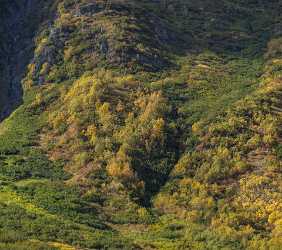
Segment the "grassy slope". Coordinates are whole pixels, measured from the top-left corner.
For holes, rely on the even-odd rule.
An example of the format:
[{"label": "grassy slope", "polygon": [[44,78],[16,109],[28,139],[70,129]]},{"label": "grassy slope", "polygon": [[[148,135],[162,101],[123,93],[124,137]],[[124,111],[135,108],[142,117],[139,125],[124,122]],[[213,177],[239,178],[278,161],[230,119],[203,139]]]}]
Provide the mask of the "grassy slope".
[{"label": "grassy slope", "polygon": [[[43,242],[50,242],[50,247],[48,248],[47,244],[27,242],[26,249],[38,249],[40,244],[47,249],[64,249],[63,243],[61,248],[55,244],[51,244],[52,241],[69,243],[74,246],[78,245],[90,248],[97,248],[108,245],[114,247],[116,245],[126,248],[115,232],[109,230],[108,227],[97,218],[98,212],[85,201],[79,199],[79,193],[77,189],[71,188],[63,184],[63,180],[69,177],[63,171],[60,164],[50,162],[44,153],[38,148],[37,137],[37,132],[40,127],[46,118],[40,114],[42,110],[38,110],[30,104],[34,97],[34,92],[30,92],[25,98],[23,106],[19,109],[1,125],[1,198],[0,202],[1,206],[1,240],[3,249],[7,249],[9,243],[35,240],[39,240]],[[23,249],[24,243],[17,243],[15,246],[11,245],[11,249]],[[43,90],[48,100],[48,94]]]},{"label": "grassy slope", "polygon": [[[46,81],[61,83],[27,89],[23,105],[1,124],[0,133],[1,170],[1,207],[0,248],[23,249],[39,249],[40,244],[47,249],[64,249],[68,246],[95,249],[135,249],[139,247],[145,249],[278,249],[281,218],[281,179],[280,175],[281,157],[279,127],[281,119],[280,102],[281,66],[279,40],[273,40],[268,49],[268,57],[263,57],[261,48],[265,48],[271,32],[272,24],[269,15],[278,2],[272,1],[273,6],[261,13],[262,5],[256,4],[257,12],[239,2],[219,1],[214,6],[220,5],[222,12],[216,13],[207,1],[188,2],[187,13],[173,14],[178,10],[178,0],[160,14],[154,4],[143,1],[138,6],[134,16],[143,15],[142,5],[159,15],[172,22],[177,33],[183,32],[186,43],[193,41],[188,52],[183,54],[184,47],[178,50],[182,55],[173,54],[175,50],[166,44],[173,67],[161,72],[148,72],[146,68],[133,75],[126,73],[121,74],[113,63],[114,70],[92,70],[86,49],[72,51],[79,33],[72,33],[67,58],[59,58],[47,71],[39,70]],[[71,8],[73,1],[69,1],[61,11],[62,15],[55,25],[76,29],[81,20],[66,14],[64,9]],[[111,20],[116,20],[122,28],[124,11],[120,17],[117,10],[96,17],[104,26],[111,27]],[[134,37],[132,30],[125,27],[127,32],[132,32],[131,41],[134,45],[141,39],[144,54],[153,52],[155,44],[148,44],[146,38]],[[27,74],[26,85],[36,85],[39,73],[34,71]],[[248,27],[240,15],[251,14],[252,28]],[[234,20],[229,20],[225,14],[227,10],[234,11]],[[38,37],[38,47],[42,48],[45,32]],[[80,56],[85,65],[77,64],[75,56]],[[109,33],[107,37],[110,45],[115,33]],[[132,66],[135,73],[134,59],[125,62]],[[215,18],[213,22],[200,23],[207,18]],[[72,74],[66,73],[65,68],[73,69]],[[219,26],[222,20],[226,21],[223,27]],[[40,48],[35,56],[40,58]],[[103,58],[97,61],[103,66]],[[114,58],[120,52],[113,52]],[[186,20],[180,15],[188,15]],[[51,242],[67,244],[59,245]]]}]

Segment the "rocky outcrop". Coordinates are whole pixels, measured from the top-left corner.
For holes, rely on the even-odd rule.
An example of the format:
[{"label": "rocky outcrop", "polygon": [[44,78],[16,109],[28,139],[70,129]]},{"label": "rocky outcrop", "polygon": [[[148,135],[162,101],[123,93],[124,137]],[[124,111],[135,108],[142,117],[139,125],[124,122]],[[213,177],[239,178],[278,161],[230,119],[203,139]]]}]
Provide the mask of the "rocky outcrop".
[{"label": "rocky outcrop", "polygon": [[[1,4],[0,20],[3,24],[0,29],[0,56],[0,119],[4,118],[16,107],[21,103],[22,95],[22,82],[28,86],[61,81],[78,77],[84,72],[93,70],[98,67],[107,67],[122,68],[132,72],[140,70],[151,71],[159,71],[172,65],[165,52],[171,50],[168,48],[178,47],[179,39],[176,33],[164,19],[136,4],[132,6],[130,1],[112,1],[109,5],[109,1],[97,1],[88,0],[82,1],[28,0],[5,0]],[[49,16],[50,8],[59,2],[59,7],[52,12],[55,18],[48,18],[48,23],[44,23],[45,17]]]},{"label": "rocky outcrop", "polygon": [[0,33],[0,120],[1,120],[8,116],[22,101],[22,87],[21,82],[24,77],[34,49],[33,39],[40,25],[44,18],[44,15],[47,15],[48,6],[50,7],[54,1],[32,0],[5,0],[0,2],[0,20],[1,24]]},{"label": "rocky outcrop", "polygon": [[118,68],[134,72],[139,70],[152,71],[158,71],[171,66],[171,63],[163,52],[176,45],[179,40],[174,30],[161,18],[138,5],[131,6],[131,3],[126,1],[113,1],[108,6],[106,1],[97,2],[95,1],[88,0],[74,2],[67,4],[63,1],[60,3],[55,21],[38,36],[37,48],[33,58],[28,76],[29,85],[40,85],[46,83],[58,82],[79,77],[83,72],[95,70],[97,67]]}]

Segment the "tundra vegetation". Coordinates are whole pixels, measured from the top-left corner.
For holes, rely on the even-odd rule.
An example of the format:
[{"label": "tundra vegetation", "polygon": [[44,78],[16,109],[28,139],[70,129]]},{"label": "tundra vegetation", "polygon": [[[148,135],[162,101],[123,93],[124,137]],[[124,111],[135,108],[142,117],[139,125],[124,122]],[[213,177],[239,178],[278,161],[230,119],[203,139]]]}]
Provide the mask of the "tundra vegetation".
[{"label": "tundra vegetation", "polygon": [[[282,244],[282,130],[282,6],[279,0],[258,1],[246,0],[153,0],[65,0],[59,1],[5,0],[0,3],[0,49],[1,117],[7,117],[0,125],[0,250],[61,249],[218,249],[279,250]],[[16,39],[11,39],[14,25],[19,23],[23,26]],[[25,47],[24,54],[17,53]]]}]

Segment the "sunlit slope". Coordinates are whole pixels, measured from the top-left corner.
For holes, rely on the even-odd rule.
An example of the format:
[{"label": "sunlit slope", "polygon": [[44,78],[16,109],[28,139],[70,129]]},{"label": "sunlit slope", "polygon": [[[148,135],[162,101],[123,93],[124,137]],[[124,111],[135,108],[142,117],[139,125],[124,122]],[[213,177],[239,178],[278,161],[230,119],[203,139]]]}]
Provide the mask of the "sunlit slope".
[{"label": "sunlit slope", "polygon": [[21,78],[24,90],[23,104],[0,124],[0,249],[279,249],[281,229],[281,111],[281,5],[279,1],[203,1],[79,1],[65,0],[58,3],[49,1],[48,14],[29,38],[35,44],[24,68],[25,73]]}]

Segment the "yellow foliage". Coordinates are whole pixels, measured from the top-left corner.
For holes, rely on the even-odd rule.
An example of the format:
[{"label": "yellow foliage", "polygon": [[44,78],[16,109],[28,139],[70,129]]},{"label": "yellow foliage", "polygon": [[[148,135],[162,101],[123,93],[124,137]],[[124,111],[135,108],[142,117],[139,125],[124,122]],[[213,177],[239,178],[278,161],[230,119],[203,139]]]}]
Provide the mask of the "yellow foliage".
[{"label": "yellow foliage", "polygon": [[98,109],[97,111],[99,116],[99,120],[102,125],[105,132],[107,131],[108,132],[113,129],[114,121],[113,116],[110,110],[110,104],[106,102],[101,105],[98,105]]},{"label": "yellow foliage", "polygon": [[174,176],[180,175],[180,176],[184,174],[190,166],[192,162],[192,160],[189,154],[185,154],[178,162],[173,169],[171,175]]},{"label": "yellow foliage", "polygon": [[27,72],[28,72],[26,77],[24,81],[24,88],[27,89],[31,88],[33,85],[33,80],[32,80],[34,75],[36,71],[36,67],[34,63],[32,63],[28,65],[28,67]]},{"label": "yellow foliage", "polygon": [[89,126],[88,126],[86,131],[85,134],[87,136],[90,138],[90,143],[94,145],[96,143],[97,137],[97,129],[95,125],[93,124]]},{"label": "yellow foliage", "polygon": [[63,124],[66,122],[66,114],[62,112],[58,112],[58,113],[54,115],[55,114],[50,114],[49,117],[49,123],[52,124],[53,128],[57,129]]},{"label": "yellow foliage", "polygon": [[130,168],[130,166],[128,162],[121,163],[123,164],[117,162],[113,160],[107,167],[107,170],[110,176],[120,178],[131,179],[134,175],[133,171]]},{"label": "yellow foliage", "polygon": [[141,207],[142,208],[138,208],[137,211],[138,217],[142,220],[147,220],[150,216],[149,212],[145,208]]},{"label": "yellow foliage", "polygon": [[248,140],[246,144],[246,146],[250,148],[250,149],[254,149],[259,146],[260,143],[262,139],[261,138],[259,134],[256,134]]},{"label": "yellow foliage", "polygon": [[123,179],[126,180],[134,179],[135,177],[133,170],[131,168],[130,164],[130,160],[128,156],[122,151],[124,150],[119,150],[115,158],[113,158],[107,167],[107,170],[110,176]]},{"label": "yellow foliage", "polygon": [[192,125],[192,132],[196,134],[199,134],[202,129],[203,123],[200,121],[195,123]]},{"label": "yellow foliage", "polygon": [[41,54],[43,50],[46,46],[48,43],[48,37],[47,39],[46,37],[42,39],[38,44],[35,51],[35,55],[39,55]]},{"label": "yellow foliage", "polygon": [[48,63],[47,62],[42,65],[42,66],[39,74],[42,75],[44,75],[48,73],[49,67],[50,67]]},{"label": "yellow foliage", "polygon": [[164,119],[163,118],[159,118],[154,122],[152,130],[152,135],[156,138],[161,138],[164,131],[165,123]]},{"label": "yellow foliage", "polygon": [[117,79],[115,79],[118,85],[122,86],[127,85],[134,85],[138,82],[137,81],[134,76],[135,75],[128,74],[130,75],[120,76],[115,78]]},{"label": "yellow foliage", "polygon": [[219,147],[217,150],[217,156],[218,156],[222,159],[228,159],[231,155],[231,154],[228,148],[223,147]]}]

